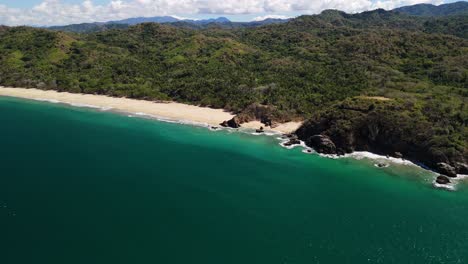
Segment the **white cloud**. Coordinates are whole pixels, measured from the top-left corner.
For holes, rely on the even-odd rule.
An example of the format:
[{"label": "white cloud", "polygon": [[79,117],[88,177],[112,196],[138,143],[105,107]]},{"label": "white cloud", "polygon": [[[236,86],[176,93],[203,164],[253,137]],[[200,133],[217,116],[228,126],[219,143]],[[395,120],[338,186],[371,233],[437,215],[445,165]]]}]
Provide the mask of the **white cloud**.
[{"label": "white cloud", "polygon": [[98,5],[91,0],[85,0],[80,4],[71,4],[58,0],[43,0],[41,3],[29,9],[21,9],[0,5],[0,24],[13,25],[53,25],[101,21],[117,20],[131,17],[173,15],[222,14],[229,15],[252,14],[289,13],[313,14],[318,13],[326,9],[337,9],[351,13],[380,8],[390,9],[400,6],[421,3],[441,4],[443,0],[341,0],[222,0],[112,0],[107,4]]},{"label": "white cloud", "polygon": [[266,15],[264,16],[259,16],[254,18],[253,21],[263,21],[267,19],[287,19],[292,17],[281,15]]}]

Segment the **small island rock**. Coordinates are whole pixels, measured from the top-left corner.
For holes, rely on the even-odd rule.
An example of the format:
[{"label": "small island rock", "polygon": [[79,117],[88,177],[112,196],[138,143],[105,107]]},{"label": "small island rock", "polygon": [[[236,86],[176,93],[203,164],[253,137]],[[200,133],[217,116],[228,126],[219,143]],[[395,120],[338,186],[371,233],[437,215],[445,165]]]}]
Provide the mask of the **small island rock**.
[{"label": "small island rock", "polygon": [[301,144],[301,142],[296,135],[292,134],[290,134],[289,136],[288,134],[289,141],[288,141],[282,145],[287,146],[297,145]]},{"label": "small island rock", "polygon": [[388,165],[384,163],[379,163],[378,162],[377,167],[382,168],[388,167]]},{"label": "small island rock", "polygon": [[441,175],[437,177],[436,182],[439,184],[446,184],[450,183],[450,179],[447,176]]}]

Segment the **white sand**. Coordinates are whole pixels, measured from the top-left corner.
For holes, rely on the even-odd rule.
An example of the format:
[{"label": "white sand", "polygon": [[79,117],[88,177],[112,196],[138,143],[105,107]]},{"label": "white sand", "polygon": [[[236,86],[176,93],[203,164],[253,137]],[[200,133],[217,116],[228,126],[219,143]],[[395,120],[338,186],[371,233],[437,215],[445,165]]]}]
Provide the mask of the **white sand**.
[{"label": "white sand", "polygon": [[[78,94],[63,92],[59,92],[50,90],[46,91],[37,89],[11,88],[0,86],[0,96],[6,96],[30,99],[57,102],[79,106],[84,106],[108,109],[134,114],[138,113],[172,120],[199,123],[217,126],[223,121],[231,119],[234,115],[221,109],[215,109],[172,102],[163,103],[123,98],[117,98],[100,95],[82,94]],[[294,131],[300,126],[300,122],[289,122],[270,130],[283,133],[289,133]],[[259,122],[251,122],[242,125],[242,127],[256,129],[264,125]]]}]

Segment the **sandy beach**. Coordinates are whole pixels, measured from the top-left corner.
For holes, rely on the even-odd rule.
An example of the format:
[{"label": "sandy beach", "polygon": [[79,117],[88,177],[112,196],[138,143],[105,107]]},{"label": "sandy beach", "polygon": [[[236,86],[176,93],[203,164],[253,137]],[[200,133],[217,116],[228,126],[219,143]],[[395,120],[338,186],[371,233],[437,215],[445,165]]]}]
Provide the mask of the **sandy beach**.
[{"label": "sandy beach", "polygon": [[[84,94],[78,94],[48,90],[47,91],[36,89],[14,88],[0,86],[0,96],[6,96],[29,99],[56,102],[86,107],[86,106],[112,110],[134,114],[139,113],[172,120],[193,122],[217,126],[223,121],[231,119],[234,115],[221,109],[215,109],[184,104],[173,102],[153,102],[149,101],[124,98],[118,98],[100,95]],[[301,122],[289,122],[278,126],[272,129],[266,128],[268,130],[284,133],[290,133],[296,130],[300,126]],[[242,127],[256,129],[263,125],[257,121],[242,124]]]}]

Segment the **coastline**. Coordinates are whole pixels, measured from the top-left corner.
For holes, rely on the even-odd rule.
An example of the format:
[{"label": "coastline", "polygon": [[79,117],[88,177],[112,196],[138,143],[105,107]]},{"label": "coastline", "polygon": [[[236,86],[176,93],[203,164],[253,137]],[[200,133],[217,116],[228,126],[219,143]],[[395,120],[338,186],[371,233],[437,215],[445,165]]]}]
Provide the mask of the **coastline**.
[{"label": "coastline", "polygon": [[[83,94],[77,94],[65,92],[59,92],[52,90],[42,90],[31,88],[13,88],[0,86],[0,96],[4,96],[67,104],[75,106],[98,108],[106,110],[111,110],[133,114],[177,121],[204,124],[211,126],[218,127],[221,122],[233,118],[235,115],[220,109],[216,109],[173,102],[156,102],[125,98],[116,98],[103,95]],[[290,122],[281,124],[274,128],[266,128],[265,131],[270,131],[280,133],[290,133],[295,131],[301,124],[301,122]],[[242,128],[257,129],[263,125],[257,121],[242,124]]]},{"label": "coastline", "polygon": [[[101,109],[105,111],[114,111],[128,114],[130,116],[136,116],[147,117],[165,121],[173,121],[182,123],[203,125],[211,127],[219,127],[220,122],[233,118],[234,114],[218,109],[196,106],[173,102],[156,102],[124,98],[116,98],[102,95],[82,94],[76,94],[64,92],[59,92],[51,90],[42,90],[31,88],[11,88],[0,86],[0,96],[12,97],[46,102],[67,104],[73,106]],[[453,179],[452,183],[447,185],[440,185],[435,182],[436,173],[410,161],[402,159],[390,158],[367,152],[357,152],[342,156],[321,154],[306,146],[304,142],[288,146],[283,145],[288,139],[279,138],[281,146],[290,149],[298,147],[302,148],[304,153],[309,154],[317,154],[323,157],[335,159],[344,158],[351,158],[359,160],[365,158],[376,161],[382,161],[386,163],[402,164],[408,166],[414,166],[427,171],[432,175],[434,179],[432,183],[434,187],[454,191],[459,182],[468,179],[468,175],[458,175],[458,179]],[[289,122],[281,124],[274,128],[266,128],[264,132],[268,135],[288,134],[294,132],[301,124],[301,122]],[[241,129],[255,130],[264,125],[258,121],[251,122],[242,124]],[[258,133],[251,133],[259,135]]]},{"label": "coastline", "polygon": [[287,146],[283,143],[289,142],[288,138],[279,137],[280,142],[280,146],[289,149],[300,148],[303,153],[309,155],[318,155],[324,158],[331,159],[348,159],[361,160],[365,159],[371,161],[376,168],[381,169],[385,169],[391,166],[400,165],[408,167],[412,167],[425,172],[431,180],[432,187],[439,189],[450,191],[457,191],[458,185],[468,183],[468,175],[458,173],[456,178],[450,178],[451,182],[446,184],[440,184],[436,182],[436,178],[441,174],[419,163],[402,158],[397,158],[373,153],[365,151],[357,151],[343,155],[329,154],[323,154],[316,151],[313,148],[309,147],[302,141],[298,144]]}]

